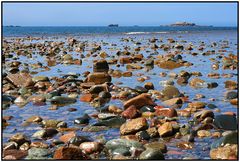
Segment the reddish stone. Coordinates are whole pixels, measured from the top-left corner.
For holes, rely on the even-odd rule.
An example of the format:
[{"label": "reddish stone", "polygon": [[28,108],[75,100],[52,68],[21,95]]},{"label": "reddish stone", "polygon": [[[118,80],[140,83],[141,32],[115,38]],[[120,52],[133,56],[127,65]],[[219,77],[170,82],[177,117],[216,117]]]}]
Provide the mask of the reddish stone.
[{"label": "reddish stone", "polygon": [[237,115],[233,112],[231,112],[227,111],[229,112],[224,112],[223,114],[232,116],[236,116]]},{"label": "reddish stone", "polygon": [[154,107],[155,110],[164,108],[164,106],[163,106],[158,105]]},{"label": "reddish stone", "polygon": [[133,98],[132,98],[124,103],[124,107],[125,109],[132,105],[136,106],[137,109],[139,109],[144,106],[147,105],[155,106],[156,104],[154,103],[149,95],[145,93],[142,94],[137,96]]},{"label": "reddish stone", "polygon": [[136,118],[139,114],[139,112],[135,106],[133,105],[132,105],[129,107],[124,111],[123,111],[121,115],[125,118],[130,119]]},{"label": "reddish stone", "polygon": [[161,109],[157,109],[155,112],[156,115],[159,116],[163,116],[171,118],[173,117],[177,117],[178,115],[177,116],[177,111],[173,108],[163,108]]},{"label": "reddish stone", "polygon": [[5,160],[18,160],[22,159],[28,155],[27,151],[24,151],[15,149],[11,149],[9,150],[4,150],[3,152],[3,156]]},{"label": "reddish stone", "polygon": [[62,146],[60,147],[56,150],[54,154],[53,159],[62,160],[83,160],[87,159],[85,155],[84,155],[79,147],[66,147]]},{"label": "reddish stone", "polygon": [[25,85],[26,81],[32,79],[31,75],[27,73],[17,73],[15,74],[11,74],[7,75],[6,79],[8,80],[16,86],[19,87],[21,87]]},{"label": "reddish stone", "polygon": [[102,84],[106,82],[111,82],[111,80],[112,80],[110,75],[108,73],[102,72],[93,72],[95,73],[91,73],[87,76],[86,81],[87,82],[94,82],[96,84]]},{"label": "reddish stone", "polygon": [[76,136],[76,133],[74,132],[69,132],[69,133],[62,135],[59,139],[65,143],[67,143],[72,137]]},{"label": "reddish stone", "polygon": [[230,102],[232,105],[238,105],[238,99],[231,99]]},{"label": "reddish stone", "polygon": [[80,101],[85,102],[90,102],[94,99],[93,98],[92,94],[85,94],[80,97]]},{"label": "reddish stone", "polygon": [[3,116],[3,119],[8,120],[10,120],[14,117],[12,116]]},{"label": "reddish stone", "polygon": [[119,61],[121,64],[125,64],[132,63],[132,59],[129,57],[120,57]]}]

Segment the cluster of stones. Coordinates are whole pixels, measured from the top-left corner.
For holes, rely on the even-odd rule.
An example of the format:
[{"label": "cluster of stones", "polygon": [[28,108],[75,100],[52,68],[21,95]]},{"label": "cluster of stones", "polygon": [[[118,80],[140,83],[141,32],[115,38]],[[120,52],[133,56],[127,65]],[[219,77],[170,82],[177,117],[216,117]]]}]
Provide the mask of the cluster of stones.
[{"label": "cluster of stones", "polygon": [[[85,102],[96,108],[99,113],[90,115],[86,114],[73,120],[74,124],[83,127],[82,132],[97,132],[107,130],[111,128],[119,128],[119,133],[120,137],[107,141],[103,138],[95,139],[88,137],[78,135],[79,129],[68,127],[68,123],[53,119],[46,119],[40,116],[33,116],[25,120],[24,125],[35,124],[42,126],[42,129],[35,132],[30,137],[42,141],[38,142],[29,139],[25,134],[18,133],[10,137],[8,142],[3,145],[3,156],[5,160],[11,159],[62,159],[66,160],[77,159],[83,160],[94,159],[99,159],[103,154],[108,156],[109,159],[120,160],[124,159],[157,160],[166,159],[164,154],[169,151],[164,141],[167,138],[174,138],[181,139],[175,146],[182,149],[192,149],[194,146],[195,138],[219,138],[212,144],[209,156],[213,159],[237,159],[238,138],[236,113],[228,112],[217,114],[214,112],[218,107],[213,104],[209,104],[198,100],[205,97],[200,94],[196,96],[195,101],[192,101],[174,85],[174,78],[178,85],[185,86],[188,84],[193,88],[198,89],[205,88],[212,89],[218,86],[218,82],[207,82],[201,79],[201,73],[182,71],[178,73],[159,73],[164,78],[167,74],[172,80],[162,81],[158,84],[162,85],[161,91],[156,90],[153,82],[147,82],[142,86],[137,86],[134,88],[117,86],[111,83],[113,77],[129,77],[133,75],[132,72],[143,68],[139,63],[144,63],[144,66],[149,68],[155,65],[163,69],[173,69],[185,66],[193,65],[187,61],[183,61],[180,52],[182,50],[193,51],[193,45],[184,46],[180,44],[174,44],[176,40],[168,39],[169,44],[156,45],[157,38],[150,39],[152,49],[162,49],[167,51],[171,48],[177,49],[176,54],[169,54],[150,59],[145,59],[142,54],[132,54],[126,51],[122,52],[118,50],[117,55],[120,56],[117,60],[110,60],[102,59],[93,61],[93,72],[86,71],[83,75],[85,80],[78,79],[78,74],[68,74],[61,77],[32,76],[27,70],[20,71],[19,68],[22,63],[18,61],[14,61],[9,63],[7,71],[3,76],[3,109],[7,109],[12,103],[22,107],[31,101],[35,105],[45,105],[48,101],[53,105],[48,109],[57,110],[59,106],[74,103],[78,100]],[[225,99],[233,105],[238,105],[238,95],[235,91],[238,87],[237,82],[228,79],[225,83],[225,88],[229,90],[226,94]],[[47,52],[47,60],[50,65],[59,63],[49,57],[59,52],[63,45],[62,43],[53,43],[50,50],[43,49],[43,54]],[[224,69],[236,69],[237,65],[237,58],[232,54],[222,59]],[[75,59],[69,54],[63,53],[60,60],[65,64],[81,65],[83,60]],[[19,48],[16,55],[29,55],[22,49],[27,48],[39,48],[42,46],[37,44],[25,45],[18,44]],[[110,69],[108,65],[117,64],[118,61],[121,64],[126,64],[126,72]],[[106,104],[112,99],[120,99],[123,103],[123,107]],[[5,115],[2,122],[4,127],[8,126],[8,122],[13,117]],[[183,117],[189,118],[189,124],[181,124],[177,121]],[[207,77],[218,79],[221,75],[217,73],[209,73]],[[70,47],[77,45],[78,41],[74,39],[69,39],[68,42]],[[55,136],[59,136],[58,140],[53,140],[51,144],[47,144],[44,140],[53,138]],[[91,54],[101,50],[101,46],[96,45],[92,49]],[[86,44],[80,44],[75,51],[83,51]],[[6,48],[4,58],[11,58],[10,51]],[[140,75],[139,82],[147,80],[149,78]],[[50,70],[37,63],[34,67]],[[100,52],[99,55],[103,58],[107,57],[106,53]],[[213,64],[212,69],[219,69],[218,64]],[[97,119],[97,123],[89,124],[93,118]],[[71,108],[67,110],[71,112],[78,110],[75,108]],[[161,101],[161,105],[156,103],[157,99]],[[51,146],[56,149],[50,150]],[[203,45],[198,50],[202,50]],[[141,50],[138,47],[137,52]],[[208,56],[209,52],[204,54]],[[8,46],[4,43],[4,47]]]}]

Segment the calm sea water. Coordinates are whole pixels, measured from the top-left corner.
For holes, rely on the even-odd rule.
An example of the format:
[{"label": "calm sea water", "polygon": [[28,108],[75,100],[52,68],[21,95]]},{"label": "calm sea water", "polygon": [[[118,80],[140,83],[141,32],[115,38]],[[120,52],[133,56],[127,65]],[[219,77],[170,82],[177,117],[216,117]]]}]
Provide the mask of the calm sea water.
[{"label": "calm sea water", "polygon": [[212,27],[208,26],[184,27],[173,27],[165,26],[145,27],[141,26],[121,27],[105,27],[101,26],[97,27],[89,26],[90,27],[85,27],[81,26],[83,27],[3,27],[3,36],[7,37],[12,36],[44,36],[65,35],[77,35],[98,34],[132,34],[153,33],[158,33],[179,32],[207,31],[218,30],[237,30],[237,28],[235,27]]}]

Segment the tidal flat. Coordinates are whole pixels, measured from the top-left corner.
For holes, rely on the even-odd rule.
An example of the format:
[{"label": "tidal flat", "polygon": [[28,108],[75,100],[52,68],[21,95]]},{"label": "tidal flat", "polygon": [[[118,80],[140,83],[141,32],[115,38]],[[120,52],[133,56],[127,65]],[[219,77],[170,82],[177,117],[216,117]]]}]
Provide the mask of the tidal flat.
[{"label": "tidal flat", "polygon": [[58,35],[52,36],[4,37],[2,47],[2,137],[3,159],[70,159],[145,160],[160,160],[164,159],[187,160],[216,159],[238,159],[238,79],[237,30],[214,30],[212,31],[201,31],[158,33],[100,34],[71,36]]}]

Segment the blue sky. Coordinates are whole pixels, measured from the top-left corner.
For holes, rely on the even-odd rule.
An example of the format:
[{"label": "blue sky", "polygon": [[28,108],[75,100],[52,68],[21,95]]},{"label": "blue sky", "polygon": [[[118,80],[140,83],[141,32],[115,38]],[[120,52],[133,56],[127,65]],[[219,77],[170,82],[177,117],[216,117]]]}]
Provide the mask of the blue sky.
[{"label": "blue sky", "polygon": [[170,24],[179,21],[193,22],[200,25],[229,26],[237,26],[237,3],[3,3],[3,25],[39,26],[105,26],[109,24],[114,23],[124,26],[136,25],[153,26]]}]

